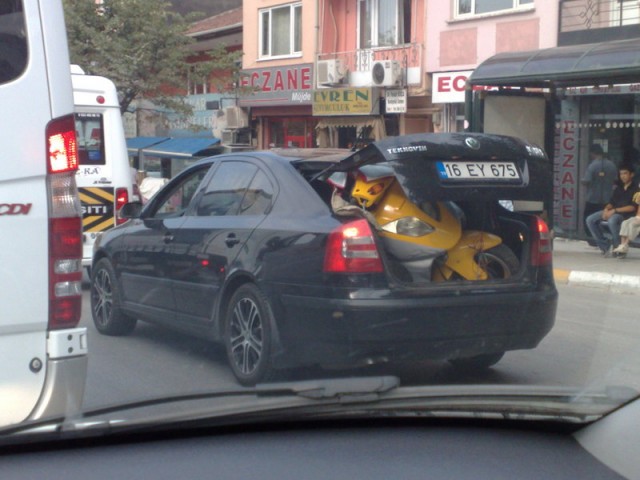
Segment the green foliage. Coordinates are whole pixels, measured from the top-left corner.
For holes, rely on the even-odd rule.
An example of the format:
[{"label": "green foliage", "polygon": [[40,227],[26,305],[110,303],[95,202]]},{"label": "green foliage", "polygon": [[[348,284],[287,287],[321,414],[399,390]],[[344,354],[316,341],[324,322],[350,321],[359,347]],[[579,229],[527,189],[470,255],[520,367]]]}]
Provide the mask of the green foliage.
[{"label": "green foliage", "polygon": [[[172,10],[170,2],[163,0],[105,0],[98,6],[94,0],[63,0],[72,63],[80,65],[86,73],[108,77],[116,84],[119,94],[121,111],[125,113],[135,98],[146,98],[163,107],[186,115],[191,112],[191,108],[178,93],[182,93],[185,87],[189,66],[186,61],[189,52],[188,47],[194,40],[185,34],[191,23],[196,19],[196,15],[183,16]],[[233,63],[237,54],[227,54],[222,48],[211,61],[197,67],[198,73],[204,79],[210,72]]]}]

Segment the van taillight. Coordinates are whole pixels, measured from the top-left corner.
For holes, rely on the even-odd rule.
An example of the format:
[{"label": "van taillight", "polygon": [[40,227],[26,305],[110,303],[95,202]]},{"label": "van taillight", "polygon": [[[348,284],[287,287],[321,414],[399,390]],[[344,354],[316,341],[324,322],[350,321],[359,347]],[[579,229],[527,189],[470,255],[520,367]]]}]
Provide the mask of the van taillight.
[{"label": "van taillight", "polygon": [[49,329],[58,329],[75,327],[79,323],[81,314],[82,240],[82,230],[81,207],[75,177],[78,166],[77,159],[77,147],[73,115],[54,120],[47,125],[47,167],[49,173],[47,177],[49,225]]},{"label": "van taillight", "polygon": [[50,223],[50,232],[49,236],[50,246],[50,294],[50,306],[49,329],[69,328],[77,326],[81,316],[82,242],[81,236],[82,224],[80,217],[69,217],[67,218],[51,218]]},{"label": "van taillight", "polygon": [[118,213],[125,204],[129,202],[129,197],[127,188],[117,188],[115,198],[116,220],[116,224],[118,225],[123,223],[127,221],[127,219],[119,218]]},{"label": "van taillight", "polygon": [[383,266],[378,252],[370,225],[364,218],[340,226],[329,234],[325,254],[323,272],[334,273],[368,273],[383,272]]},{"label": "van taillight", "polygon": [[551,235],[547,225],[541,218],[536,216],[532,222],[532,237],[530,255],[531,253],[531,265],[536,267],[543,266],[548,266],[552,264],[552,244]]},{"label": "van taillight", "polygon": [[46,128],[47,147],[48,169],[48,173],[60,173],[74,171],[78,170],[78,156],[74,115],[69,115],[51,121]]}]

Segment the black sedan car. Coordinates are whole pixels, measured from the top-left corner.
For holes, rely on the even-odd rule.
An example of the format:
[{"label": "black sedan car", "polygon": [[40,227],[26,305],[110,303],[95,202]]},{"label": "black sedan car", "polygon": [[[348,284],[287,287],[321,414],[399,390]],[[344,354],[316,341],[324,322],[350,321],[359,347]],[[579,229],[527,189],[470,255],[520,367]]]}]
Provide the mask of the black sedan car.
[{"label": "black sedan car", "polygon": [[[224,154],[201,160],[174,177],[147,205],[127,204],[121,212],[129,221],[103,234],[95,243],[91,283],[92,315],[98,331],[111,336],[131,334],[138,320],[159,324],[223,343],[234,375],[244,386],[266,381],[289,368],[314,365],[335,368],[398,360],[440,359],[467,368],[485,368],[499,361],[505,351],[535,348],[554,323],[557,300],[551,261],[551,242],[547,226],[537,213],[545,214],[551,204],[552,167],[541,149],[511,137],[461,133],[408,135],[380,140],[357,152],[295,149]],[[396,182],[395,198],[415,213],[384,225],[378,223],[388,205],[380,205],[377,214],[351,197],[356,179],[375,182],[363,196],[378,194],[381,188],[371,171],[377,169]],[[473,230],[501,245],[485,252],[466,244],[459,252],[436,245],[447,220],[459,235]],[[455,259],[487,267],[476,281],[455,273],[455,264],[449,276],[426,275],[416,267],[440,271]],[[521,211],[536,204],[539,212]],[[405,232],[414,238],[406,242],[400,235]]]}]

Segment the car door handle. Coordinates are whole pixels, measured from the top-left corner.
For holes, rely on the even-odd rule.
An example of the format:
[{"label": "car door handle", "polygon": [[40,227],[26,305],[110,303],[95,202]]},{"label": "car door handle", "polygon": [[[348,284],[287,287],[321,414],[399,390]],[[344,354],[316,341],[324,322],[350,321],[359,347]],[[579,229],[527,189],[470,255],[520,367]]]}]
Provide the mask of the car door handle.
[{"label": "car door handle", "polygon": [[231,233],[232,234],[229,234],[225,240],[225,242],[228,247],[232,247],[240,243],[240,239],[237,238],[235,234]]},{"label": "car door handle", "polygon": [[166,233],[163,237],[163,241],[165,244],[169,244],[170,243],[174,240],[174,236],[172,234],[168,233]]}]

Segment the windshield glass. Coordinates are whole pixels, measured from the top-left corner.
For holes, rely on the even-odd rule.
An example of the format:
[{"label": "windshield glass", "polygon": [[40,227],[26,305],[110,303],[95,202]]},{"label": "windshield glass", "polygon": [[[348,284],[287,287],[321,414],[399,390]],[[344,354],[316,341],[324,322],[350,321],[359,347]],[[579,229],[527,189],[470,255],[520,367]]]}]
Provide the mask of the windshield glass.
[{"label": "windshield glass", "polygon": [[[330,413],[363,415],[362,402],[371,402],[367,416],[420,411],[492,417],[495,414],[586,425],[637,398],[640,391],[640,94],[629,82],[609,91],[592,86],[526,90],[535,103],[515,99],[513,92],[494,102],[489,94],[473,97],[467,113],[482,120],[473,125],[464,117],[464,99],[435,101],[425,83],[427,64],[401,64],[408,57],[410,15],[398,10],[386,26],[396,39],[385,39],[391,60],[376,50],[355,50],[339,62],[283,59],[279,52],[298,53],[315,28],[306,28],[308,2],[265,8],[261,1],[240,5],[246,17],[262,24],[260,32],[232,33],[242,39],[245,58],[205,71],[193,67],[201,59],[193,49],[176,79],[163,71],[158,78],[124,78],[125,62],[110,65],[82,49],[83,29],[94,28],[97,41],[121,35],[98,30],[117,27],[119,10],[106,1],[81,27],[66,13],[72,62],[116,82],[123,114],[116,128],[100,113],[74,116],[80,168],[105,164],[104,188],[111,188],[108,200],[98,189],[90,201],[110,201],[99,232],[84,230],[79,240],[73,180],[47,170],[38,217],[50,219],[26,238],[47,235],[47,241],[28,243],[41,251],[42,271],[30,271],[18,280],[39,289],[32,296],[50,300],[32,315],[9,307],[6,316],[17,320],[0,320],[0,344],[10,357],[1,366],[0,404],[9,412],[0,426],[13,433],[33,424],[87,425],[117,419],[114,425],[161,424],[191,418],[223,418],[249,422],[251,412],[270,413],[277,421],[295,412],[297,407],[330,414],[320,408],[335,401],[336,409]],[[0,65],[17,38],[24,48],[23,6],[33,2],[0,0]],[[0,202],[0,218],[16,222],[30,213],[18,193]],[[213,87],[215,72],[241,68],[254,83],[242,92],[240,80]],[[356,45],[358,10],[337,12]],[[122,170],[110,158],[112,146],[128,145],[129,167]],[[0,82],[18,82],[26,60],[11,57],[11,76]],[[379,19],[383,2],[358,2],[369,18]],[[370,20],[368,38],[378,38],[380,25]],[[166,139],[182,138],[181,147],[162,146]],[[91,245],[91,256],[79,256],[80,245]],[[403,9],[433,2],[399,2]],[[505,99],[514,98],[520,119]],[[203,51],[211,45],[209,37],[200,39]],[[192,108],[177,122],[186,101]],[[45,319],[50,308],[59,324]],[[45,154],[44,140],[32,148]],[[128,42],[148,43],[134,34]],[[369,73],[360,85],[357,73]]]}]

